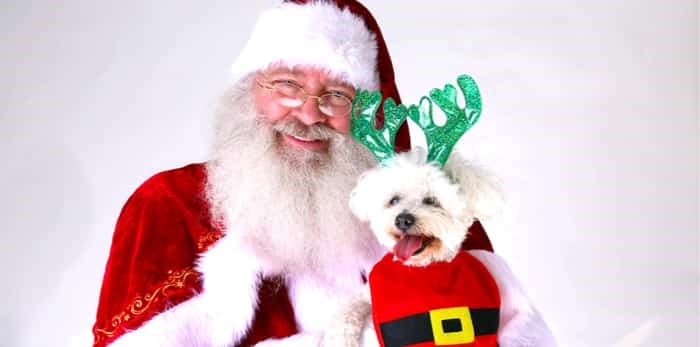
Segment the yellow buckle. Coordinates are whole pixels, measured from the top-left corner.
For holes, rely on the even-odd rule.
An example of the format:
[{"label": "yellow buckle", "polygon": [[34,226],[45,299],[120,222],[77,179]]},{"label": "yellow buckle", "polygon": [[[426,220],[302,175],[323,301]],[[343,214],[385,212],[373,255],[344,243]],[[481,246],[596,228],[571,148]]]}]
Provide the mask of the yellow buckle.
[{"label": "yellow buckle", "polygon": [[[463,307],[455,307],[442,309],[430,310],[429,313],[434,339],[435,345],[439,346],[471,343],[475,341],[474,330],[469,308],[465,306]],[[461,330],[453,332],[445,332],[443,326],[443,321],[448,320],[453,320],[458,319],[461,325]]]}]

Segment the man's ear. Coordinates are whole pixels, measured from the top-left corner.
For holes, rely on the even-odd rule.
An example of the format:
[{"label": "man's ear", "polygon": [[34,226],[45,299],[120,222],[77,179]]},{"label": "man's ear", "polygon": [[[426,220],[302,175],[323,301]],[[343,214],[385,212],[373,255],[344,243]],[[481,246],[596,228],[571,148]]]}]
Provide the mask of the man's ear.
[{"label": "man's ear", "polygon": [[460,186],[460,192],[465,198],[470,214],[480,220],[484,220],[497,214],[502,210],[504,203],[504,198],[500,181],[496,176],[484,169],[466,161],[458,154],[453,152],[445,167],[445,171],[452,180]]}]

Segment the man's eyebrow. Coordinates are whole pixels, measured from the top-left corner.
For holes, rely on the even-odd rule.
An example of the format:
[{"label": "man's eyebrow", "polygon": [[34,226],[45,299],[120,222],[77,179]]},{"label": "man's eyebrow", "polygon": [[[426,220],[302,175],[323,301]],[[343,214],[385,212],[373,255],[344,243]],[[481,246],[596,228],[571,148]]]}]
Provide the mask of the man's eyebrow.
[{"label": "man's eyebrow", "polygon": [[344,82],[332,82],[327,85],[327,88],[334,89],[341,89],[345,91],[351,92],[355,92],[355,88],[348,84]]},{"label": "man's eyebrow", "polygon": [[300,72],[284,67],[277,67],[270,70],[265,74],[270,75],[277,74],[290,75],[296,77],[300,77]]}]

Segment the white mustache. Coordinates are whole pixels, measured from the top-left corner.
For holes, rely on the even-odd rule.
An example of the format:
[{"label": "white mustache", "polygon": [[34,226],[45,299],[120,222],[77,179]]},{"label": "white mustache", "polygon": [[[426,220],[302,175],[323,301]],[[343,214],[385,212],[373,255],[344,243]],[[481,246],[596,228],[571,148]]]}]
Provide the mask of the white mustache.
[{"label": "white mustache", "polygon": [[316,124],[308,126],[301,123],[295,120],[290,120],[288,121],[280,121],[273,125],[273,130],[281,133],[308,140],[328,140],[341,135],[327,126],[322,124]]}]

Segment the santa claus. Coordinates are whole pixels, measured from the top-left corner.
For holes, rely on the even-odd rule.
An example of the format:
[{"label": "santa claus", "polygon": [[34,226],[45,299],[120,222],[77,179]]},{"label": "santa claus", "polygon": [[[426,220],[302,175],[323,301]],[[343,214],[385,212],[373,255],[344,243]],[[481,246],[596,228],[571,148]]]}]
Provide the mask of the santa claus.
[{"label": "santa claus", "polygon": [[[348,136],[350,106],[356,89],[381,90],[382,94],[400,102],[389,55],[378,25],[365,7],[353,0],[289,1],[261,13],[251,37],[233,65],[233,83],[221,99],[217,117],[215,141],[210,161],[159,173],[142,184],[125,204],[117,223],[102,286],[94,332],[94,346],[317,346],[336,308],[364,285],[369,268],[386,252],[377,243],[372,233],[353,217],[346,204],[359,174],[375,164],[368,151]],[[472,226],[464,248],[492,248],[479,223]],[[408,128],[404,125],[396,138],[397,151],[409,149]],[[367,335],[376,345],[376,338],[371,331]]]}]

